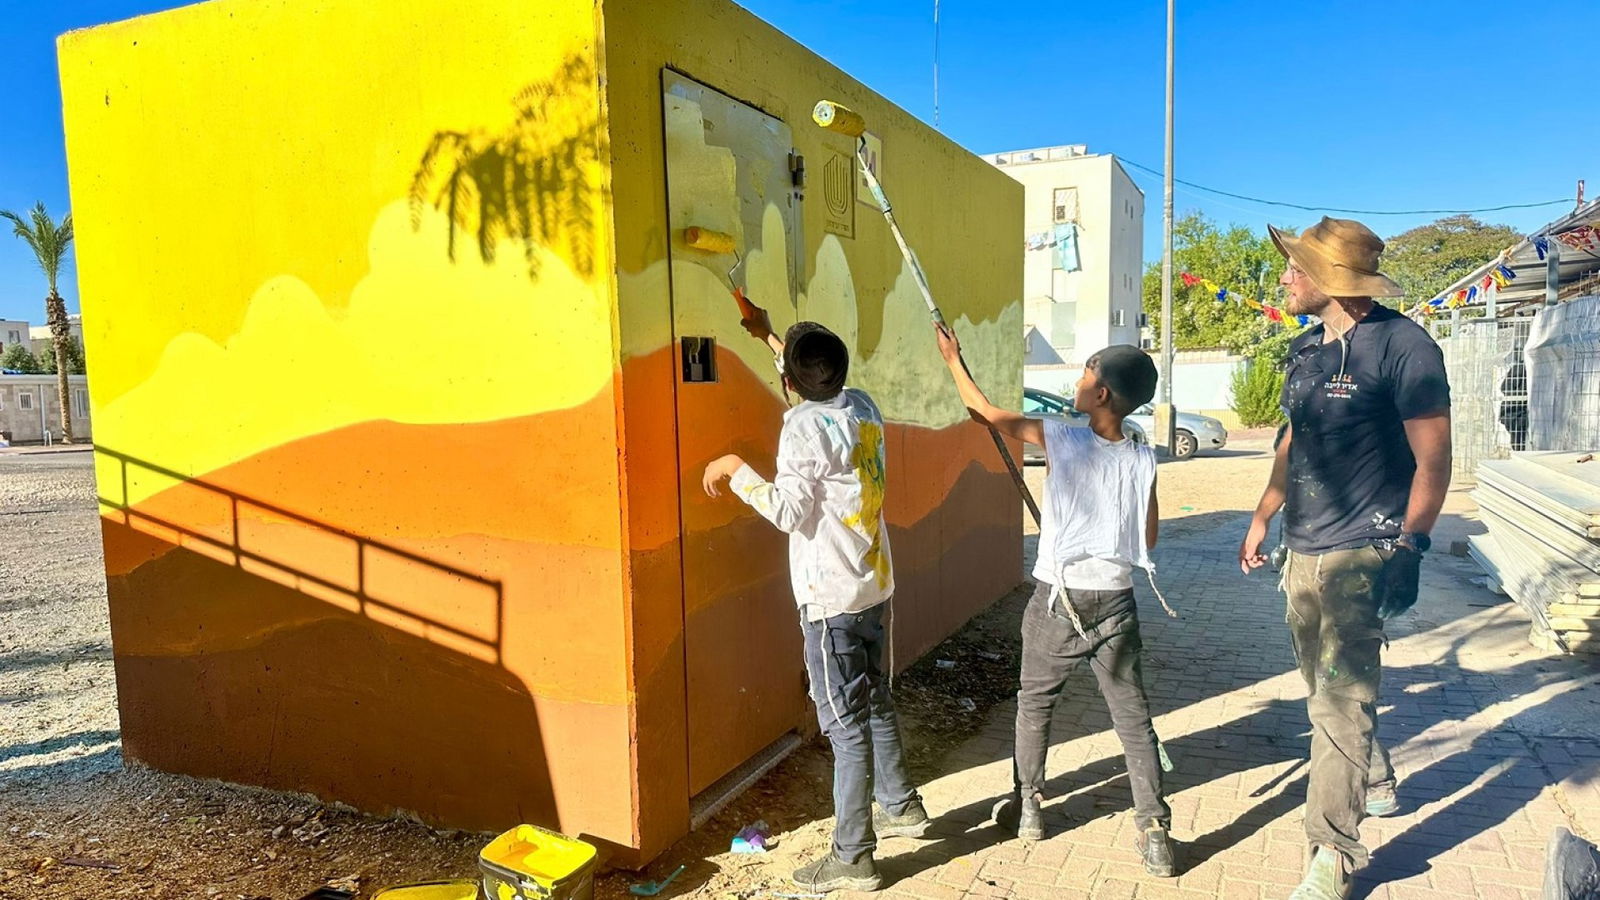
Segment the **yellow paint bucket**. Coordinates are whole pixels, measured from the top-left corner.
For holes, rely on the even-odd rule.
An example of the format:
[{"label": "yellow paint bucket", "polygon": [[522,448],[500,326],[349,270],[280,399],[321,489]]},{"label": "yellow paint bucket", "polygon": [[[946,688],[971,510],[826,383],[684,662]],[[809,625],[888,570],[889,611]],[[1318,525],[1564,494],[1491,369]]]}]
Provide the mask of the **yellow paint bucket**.
[{"label": "yellow paint bucket", "polygon": [[479,900],[478,882],[468,879],[422,883],[395,887],[383,890],[376,894],[374,900]]},{"label": "yellow paint bucket", "polygon": [[521,825],[502,834],[481,851],[479,860],[483,878],[483,888],[489,900],[591,900],[593,889],[593,875],[597,852],[593,845],[533,825]]}]

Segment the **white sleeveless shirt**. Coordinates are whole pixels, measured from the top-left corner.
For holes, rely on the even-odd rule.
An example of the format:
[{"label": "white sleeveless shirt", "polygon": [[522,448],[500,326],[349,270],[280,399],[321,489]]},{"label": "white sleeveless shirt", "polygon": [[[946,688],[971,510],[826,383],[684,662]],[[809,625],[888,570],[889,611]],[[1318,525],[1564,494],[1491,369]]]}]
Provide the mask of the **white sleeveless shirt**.
[{"label": "white sleeveless shirt", "polygon": [[1061,589],[1116,590],[1132,588],[1131,569],[1136,567],[1153,570],[1145,540],[1150,498],[1157,468],[1153,449],[1127,440],[1109,442],[1086,427],[1072,427],[1060,420],[1043,420],[1048,466],[1037,563],[1032,577]]}]

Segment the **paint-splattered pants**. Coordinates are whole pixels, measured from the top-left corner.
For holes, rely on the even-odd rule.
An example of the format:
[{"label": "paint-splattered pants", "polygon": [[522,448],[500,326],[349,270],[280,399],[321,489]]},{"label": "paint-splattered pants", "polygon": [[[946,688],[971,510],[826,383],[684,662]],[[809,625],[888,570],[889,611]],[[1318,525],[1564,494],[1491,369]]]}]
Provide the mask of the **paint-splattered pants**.
[{"label": "paint-splattered pants", "polygon": [[1290,551],[1282,576],[1288,604],[1286,618],[1299,667],[1310,691],[1307,703],[1312,735],[1305,821],[1308,843],[1340,850],[1358,866],[1366,864],[1368,853],[1359,840],[1359,823],[1364,816],[1367,787],[1394,780],[1387,754],[1376,740],[1376,705],[1381,677],[1381,652],[1385,639],[1379,611],[1390,585],[1403,581],[1408,566],[1414,593],[1416,553],[1371,546],[1312,555]]},{"label": "paint-splattered pants", "polygon": [[1097,680],[1124,751],[1137,825],[1141,830],[1157,825],[1168,828],[1171,812],[1163,797],[1163,784],[1157,740],[1142,679],[1141,660],[1142,641],[1133,591],[1066,590],[1089,638],[1081,636],[1066,613],[1050,606],[1051,585],[1041,583],[1026,607],[1022,627],[1023,647],[1015,735],[1014,777],[1018,795],[1043,794],[1051,715],[1067,679],[1082,663],[1087,663]]},{"label": "paint-splattered pants", "polygon": [[912,803],[920,799],[908,775],[889,679],[880,665],[886,643],[882,619],[887,603],[865,610],[802,623],[806,670],[821,729],[829,738],[835,758],[833,792],[836,821],[833,846],[835,854],[844,862],[854,862],[875,848],[876,840],[870,815],[873,799],[891,816],[904,815]]}]

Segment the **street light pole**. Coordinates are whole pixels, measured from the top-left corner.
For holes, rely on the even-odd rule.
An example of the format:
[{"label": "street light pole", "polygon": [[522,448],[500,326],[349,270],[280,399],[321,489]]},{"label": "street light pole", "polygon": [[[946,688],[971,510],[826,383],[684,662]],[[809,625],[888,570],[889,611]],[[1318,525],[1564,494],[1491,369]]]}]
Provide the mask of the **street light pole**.
[{"label": "street light pole", "polygon": [[1170,455],[1175,453],[1175,411],[1172,401],[1172,383],[1174,363],[1172,266],[1173,260],[1174,71],[1175,53],[1175,0],[1167,0],[1165,139],[1163,243],[1162,287],[1161,370],[1160,374],[1161,394],[1155,417],[1156,435],[1152,437],[1156,446],[1164,446]]}]

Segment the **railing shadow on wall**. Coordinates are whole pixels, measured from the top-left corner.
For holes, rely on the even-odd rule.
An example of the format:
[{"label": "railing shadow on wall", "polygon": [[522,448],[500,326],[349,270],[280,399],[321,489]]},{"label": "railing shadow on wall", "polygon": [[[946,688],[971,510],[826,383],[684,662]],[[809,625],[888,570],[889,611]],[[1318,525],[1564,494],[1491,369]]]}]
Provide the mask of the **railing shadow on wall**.
[{"label": "railing shadow on wall", "polygon": [[[105,496],[107,485],[102,474],[98,498],[102,515],[135,529],[391,627],[422,637],[486,662],[502,664],[504,617],[504,590],[502,582],[348,530],[283,507],[99,445],[95,455],[116,463],[121,500]],[[171,483],[139,503],[129,502],[130,479],[135,485],[151,476]],[[423,594],[432,608],[448,607],[461,614],[454,623],[418,608]],[[342,562],[351,567],[341,574]]]}]

